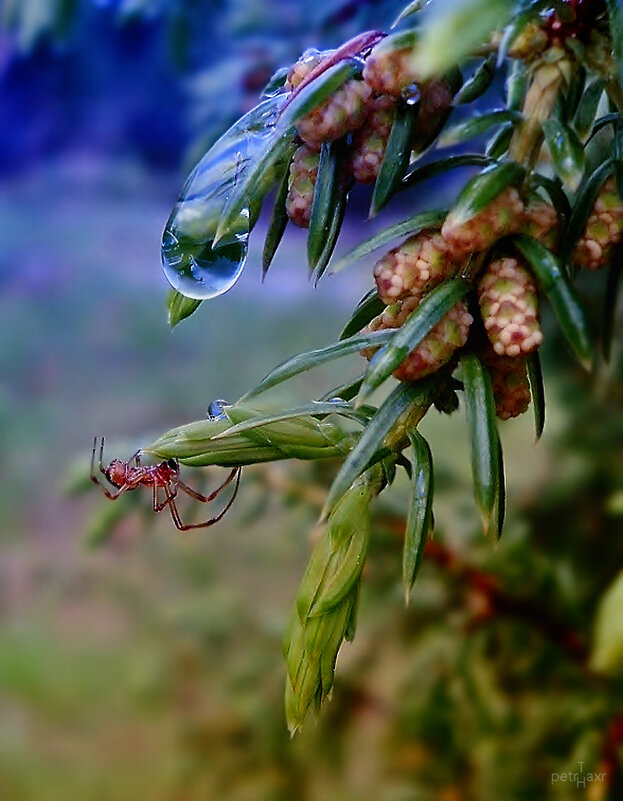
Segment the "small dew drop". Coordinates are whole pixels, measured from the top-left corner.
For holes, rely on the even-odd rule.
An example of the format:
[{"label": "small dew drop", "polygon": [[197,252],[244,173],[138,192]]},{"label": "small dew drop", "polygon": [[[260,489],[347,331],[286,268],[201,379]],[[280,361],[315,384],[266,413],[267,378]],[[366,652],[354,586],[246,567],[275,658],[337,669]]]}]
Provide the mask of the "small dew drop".
[{"label": "small dew drop", "polygon": [[224,409],[225,406],[229,405],[227,401],[222,399],[218,399],[210,403],[208,407],[207,415],[210,420],[226,419],[226,415]]},{"label": "small dew drop", "polygon": [[420,103],[422,98],[421,91],[418,85],[414,83],[410,85],[404,89],[402,94],[404,102],[409,106],[414,106]]}]

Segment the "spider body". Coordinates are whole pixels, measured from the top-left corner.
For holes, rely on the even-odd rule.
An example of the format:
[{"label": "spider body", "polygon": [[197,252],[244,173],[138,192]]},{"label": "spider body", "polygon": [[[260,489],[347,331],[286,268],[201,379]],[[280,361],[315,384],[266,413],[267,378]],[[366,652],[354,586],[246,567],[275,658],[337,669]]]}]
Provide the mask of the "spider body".
[{"label": "spider body", "polygon": [[[104,471],[104,475],[111,484],[117,488],[128,485],[126,491],[130,491],[141,486],[166,487],[171,482],[179,479],[179,463],[173,459],[162,462],[156,465],[147,467],[140,464],[140,457],[137,453],[128,463],[118,459],[113,459]],[[138,459],[138,464],[132,465],[131,461]]]},{"label": "spider body", "polygon": [[[100,441],[98,470],[116,491],[111,491],[99,478],[96,473],[97,438],[94,438],[91,463],[91,479],[104,493],[111,500],[115,500],[128,491],[133,491],[143,487],[150,487],[152,491],[152,507],[154,512],[159,512],[168,507],[175,526],[181,531],[209,526],[221,520],[232,504],[238,491],[241,469],[238,467],[231,470],[224,482],[211,493],[206,496],[187,486],[179,477],[179,462],[175,459],[169,459],[152,466],[141,465],[140,451],[136,453],[127,461],[113,459],[106,468],[103,463],[104,438]],[[225,507],[218,515],[200,523],[185,524],[181,520],[175,499],[180,491],[203,503],[212,502],[235,478],[234,492]]]}]

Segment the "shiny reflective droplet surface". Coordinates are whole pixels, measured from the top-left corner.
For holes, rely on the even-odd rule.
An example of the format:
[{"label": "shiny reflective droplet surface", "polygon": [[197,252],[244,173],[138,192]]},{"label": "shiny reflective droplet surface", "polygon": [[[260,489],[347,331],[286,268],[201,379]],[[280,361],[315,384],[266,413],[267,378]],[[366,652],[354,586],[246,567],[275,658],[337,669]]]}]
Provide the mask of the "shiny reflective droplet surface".
[{"label": "shiny reflective droplet surface", "polygon": [[414,106],[420,103],[422,98],[421,90],[419,86],[415,83],[410,85],[404,89],[402,94],[404,102],[409,106]]},{"label": "shiny reflective droplet surface", "polygon": [[228,402],[222,399],[217,400],[213,401],[209,404],[207,414],[208,418],[212,420],[222,419],[226,418],[224,407],[229,405]]},{"label": "shiny reflective droplet surface", "polygon": [[231,196],[244,182],[247,171],[253,167],[269,145],[280,110],[287,98],[282,95],[267,99],[241,119],[218,140],[193,170],[167,223],[162,240],[162,265],[164,273],[171,286],[186,297],[198,300],[213,298],[229,290],[239,278],[245,265],[249,233],[257,217],[261,199],[242,197],[243,202],[228,215],[225,235],[219,234],[220,242],[212,248],[222,216],[226,214]]},{"label": "shiny reflective droplet surface", "polygon": [[218,296],[229,290],[235,283],[243,270],[246,259],[248,235],[239,235],[238,241],[212,248],[210,241],[201,246],[196,245],[184,248],[172,232],[167,230],[163,236],[162,251],[163,272],[172,287],[187,297],[202,300]]}]

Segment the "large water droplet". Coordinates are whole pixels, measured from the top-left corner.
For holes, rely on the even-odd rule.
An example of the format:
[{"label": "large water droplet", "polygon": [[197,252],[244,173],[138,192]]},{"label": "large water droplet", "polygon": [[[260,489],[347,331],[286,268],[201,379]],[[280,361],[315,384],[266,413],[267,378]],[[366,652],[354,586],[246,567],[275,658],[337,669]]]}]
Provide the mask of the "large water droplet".
[{"label": "large water droplet", "polygon": [[239,278],[246,260],[248,236],[259,212],[261,197],[249,199],[248,208],[242,208],[229,216],[226,233],[216,247],[212,247],[219,224],[233,190],[243,183],[247,170],[255,164],[270,142],[280,109],[286,100],[285,96],[276,96],[263,102],[240,120],[221,137],[193,170],[167,223],[162,242],[162,264],[165,275],[172,287],[187,297],[202,300],[215,297],[229,290]]},{"label": "large water droplet", "polygon": [[248,235],[240,234],[235,242],[212,248],[211,242],[200,245],[187,243],[186,249],[168,228],[164,233],[162,245],[162,260],[164,273],[171,286],[187,297],[202,300],[215,297],[227,291],[235,284],[243,269],[246,260]]}]

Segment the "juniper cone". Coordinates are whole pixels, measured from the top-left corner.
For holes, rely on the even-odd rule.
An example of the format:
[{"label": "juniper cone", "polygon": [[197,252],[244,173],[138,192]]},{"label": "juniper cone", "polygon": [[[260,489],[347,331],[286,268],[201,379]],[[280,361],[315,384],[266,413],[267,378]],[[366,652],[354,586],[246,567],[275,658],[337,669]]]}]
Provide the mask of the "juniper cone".
[{"label": "juniper cone", "polygon": [[363,81],[354,79],[347,82],[323,103],[311,111],[296,124],[297,131],[301,139],[313,149],[318,150],[323,143],[336,140],[361,127],[368,116],[372,99],[372,92],[369,86]]},{"label": "juniper cone", "polygon": [[395,100],[386,94],[372,101],[370,114],[364,125],[353,134],[352,145],[349,161],[350,171],[356,181],[363,183],[374,183],[377,178],[395,115]]},{"label": "juniper cone", "polygon": [[449,107],[455,94],[445,80],[432,80],[419,84],[420,94],[420,103],[413,143],[413,149],[418,152],[426,148],[438,131],[445,118],[444,113]]},{"label": "juniper cone", "polygon": [[[459,301],[405,359],[393,374],[401,382],[410,382],[435,372],[449,361],[457,349],[466,343],[470,325],[474,322],[464,302]],[[421,302],[421,298],[409,297],[405,300],[395,303],[388,307],[369,324],[369,331],[400,328],[406,320]],[[361,353],[366,359],[371,359],[377,349],[367,349]]]},{"label": "juniper cone", "polygon": [[549,250],[555,253],[559,249],[561,229],[557,211],[553,205],[538,196],[533,196],[525,201],[524,219],[521,231],[537,240]]},{"label": "juniper cone", "polygon": [[411,237],[398,247],[389,251],[374,267],[374,275],[379,296],[387,306],[410,296],[419,298],[449,277],[454,267],[447,244],[439,232],[426,231]]},{"label": "juniper cone", "polygon": [[516,417],[525,412],[529,407],[531,396],[525,357],[514,358],[505,356],[500,356],[490,350],[482,357],[491,378],[497,416],[503,420]]},{"label": "juniper cone", "polygon": [[404,89],[421,81],[420,71],[416,69],[413,47],[409,46],[397,49],[392,49],[387,46],[387,42],[383,40],[372,49],[366,60],[363,72],[363,76],[365,81],[377,95],[388,95],[399,99]]},{"label": "juniper cone", "polygon": [[480,278],[478,289],[479,304],[484,325],[489,340],[496,354],[503,356],[514,357],[532,352],[542,343],[543,337],[538,320],[538,297],[536,287],[529,272],[520,260],[514,257],[506,257],[491,261]]},{"label": "juniper cone", "polygon": [[617,191],[614,177],[610,177],[604,184],[600,190],[591,211],[585,228],[573,252],[573,260],[575,264],[589,270],[596,270],[608,265],[612,258],[614,249],[621,241],[623,237],[623,201]]},{"label": "juniper cone", "polygon": [[520,230],[523,221],[524,205],[517,190],[513,187],[505,187],[485,209],[467,221],[458,224],[454,222],[452,212],[448,216],[443,224],[441,233],[449,246],[453,257],[457,261],[461,261],[470,253],[488,250],[498,240]]},{"label": "juniper cone", "polygon": [[305,228],[309,227],[314,191],[318,173],[319,153],[312,150],[306,145],[302,145],[296,151],[290,166],[286,209],[289,219],[298,226]]}]

